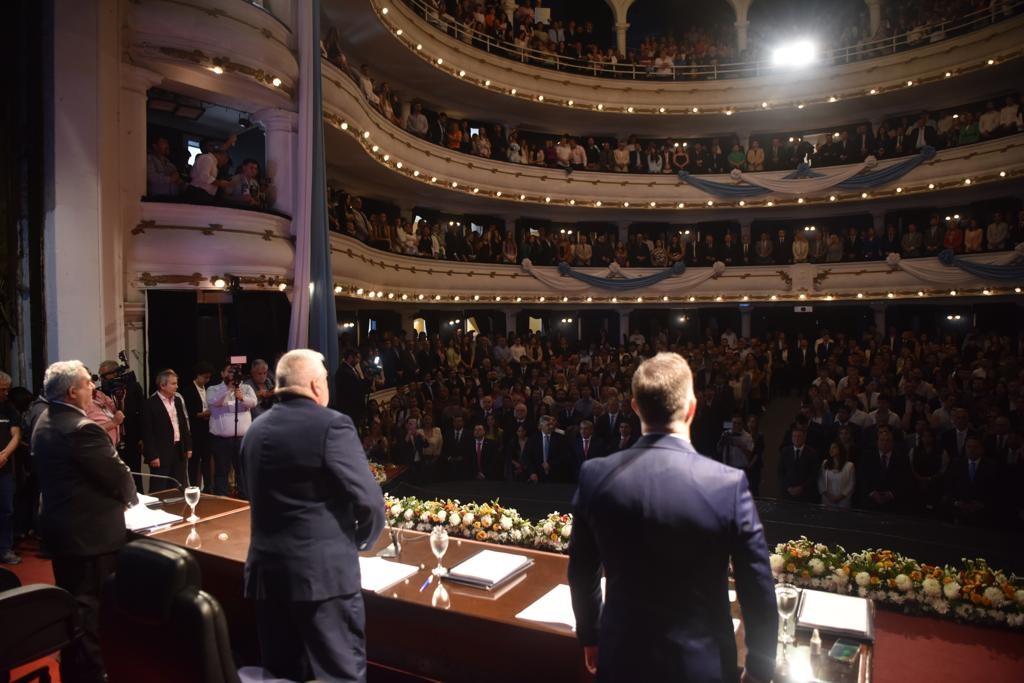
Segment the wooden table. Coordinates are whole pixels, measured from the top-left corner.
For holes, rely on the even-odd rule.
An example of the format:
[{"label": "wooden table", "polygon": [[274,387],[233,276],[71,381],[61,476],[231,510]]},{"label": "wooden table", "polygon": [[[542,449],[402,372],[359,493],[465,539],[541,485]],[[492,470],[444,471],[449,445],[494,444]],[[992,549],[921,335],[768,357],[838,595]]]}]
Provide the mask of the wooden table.
[{"label": "wooden table", "polygon": [[[372,677],[374,665],[399,670],[430,680],[455,681],[521,681],[535,679],[542,673],[545,681],[590,681],[582,663],[582,650],[569,626],[521,621],[514,616],[566,579],[568,558],[564,555],[452,538],[443,565],[451,567],[485,547],[528,555],[535,563],[520,577],[491,593],[445,581],[451,603],[444,610],[431,604],[437,581],[421,593],[420,588],[436,563],[426,533],[403,530],[400,562],[420,567],[412,577],[378,594],[365,591],[367,645]],[[233,507],[229,500],[204,495],[196,511],[203,519],[195,525],[181,524],[149,534],[155,538],[191,549],[201,566],[204,589],[219,600],[228,616],[233,645],[246,663],[258,662],[253,604],[242,597],[242,574],[250,537],[250,516],[243,500]],[[863,645],[858,663],[852,669],[827,660],[817,667],[818,680],[869,683],[871,648]],[[810,672],[806,633],[797,638],[801,643],[790,656],[794,675]],[[742,622],[736,635],[740,663],[745,657]],[[371,550],[363,554],[369,557],[390,543],[386,532]],[[738,605],[732,604],[733,617],[741,618]],[[831,639],[823,638],[825,653],[832,645]],[[804,674],[793,680],[810,680]],[[788,680],[780,674],[775,681]]]}]

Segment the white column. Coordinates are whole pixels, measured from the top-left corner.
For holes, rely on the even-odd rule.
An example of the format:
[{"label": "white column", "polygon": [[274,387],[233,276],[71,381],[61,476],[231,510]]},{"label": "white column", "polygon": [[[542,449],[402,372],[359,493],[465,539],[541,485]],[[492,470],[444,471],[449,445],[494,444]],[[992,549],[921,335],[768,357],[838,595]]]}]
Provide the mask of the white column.
[{"label": "white column", "polygon": [[418,317],[417,310],[409,306],[399,308],[399,312],[401,319],[401,328],[406,338],[409,338],[410,335],[414,333],[414,320]]},{"label": "white column", "polygon": [[630,322],[630,315],[633,310],[632,308],[621,308],[618,310],[619,316],[619,330],[620,338],[614,343],[618,344],[622,344],[624,338],[628,338],[631,331]]},{"label": "white column", "polygon": [[739,237],[742,237],[744,235],[750,236],[752,242],[754,241],[751,232],[751,228],[753,220],[752,218],[746,217],[747,218],[742,218],[738,221],[740,225],[740,233]]},{"label": "white column", "polygon": [[296,157],[298,145],[298,115],[294,112],[278,109],[265,109],[256,112],[253,116],[253,121],[261,125],[265,130],[266,148],[266,174],[270,181],[269,193],[273,208],[290,216],[294,213],[294,196],[296,188]]},{"label": "white column", "polygon": [[876,235],[879,237],[884,234],[885,226],[885,211],[872,211],[871,213],[873,226],[876,231]]},{"label": "white column", "polygon": [[516,11],[518,7],[516,0],[501,0],[501,7],[510,22],[511,22]]},{"label": "white column", "polygon": [[[55,0],[53,8],[53,59],[52,92],[44,93],[53,125],[47,136],[46,164],[47,202],[44,232],[44,264],[47,360],[51,362],[61,359],[79,359],[93,367],[118,349],[124,340],[122,304],[123,277],[121,194],[118,181],[121,152],[119,125],[121,51],[120,44],[121,27],[116,3],[83,3],[70,0]],[[145,154],[136,164],[141,177],[145,177]]]},{"label": "white column", "polygon": [[628,238],[629,228],[630,222],[623,222],[617,224],[617,235],[619,242],[624,243],[628,242]]},{"label": "white column", "polygon": [[629,7],[633,4],[635,0],[605,0],[613,12],[614,27],[616,34],[616,43],[618,52],[623,55],[626,55],[627,35],[627,31],[630,25],[627,20]]},{"label": "white column", "polygon": [[[505,308],[504,312],[506,320],[506,336],[515,335],[517,331],[516,327],[517,317],[521,309],[517,308]],[[511,345],[511,340],[509,340],[509,345]]]},{"label": "white column", "polygon": [[751,335],[751,319],[753,307],[750,305],[741,305],[739,310],[740,310],[741,323],[740,328],[740,336],[750,339]]},{"label": "white column", "polygon": [[738,53],[742,54],[747,49],[748,35],[749,21],[746,20],[742,21],[736,21],[734,25],[736,32],[736,43]]},{"label": "white column", "polygon": [[870,37],[874,37],[879,29],[881,21],[881,0],[865,0],[869,10],[869,23]]},{"label": "white column", "polygon": [[625,56],[627,52],[627,31],[630,26],[628,22],[616,23],[614,27],[616,34],[616,42],[617,50],[620,55]]},{"label": "white column", "polygon": [[883,302],[872,302],[871,306],[874,316],[874,321],[875,327],[878,332],[883,333],[886,331],[886,312],[887,304]]}]

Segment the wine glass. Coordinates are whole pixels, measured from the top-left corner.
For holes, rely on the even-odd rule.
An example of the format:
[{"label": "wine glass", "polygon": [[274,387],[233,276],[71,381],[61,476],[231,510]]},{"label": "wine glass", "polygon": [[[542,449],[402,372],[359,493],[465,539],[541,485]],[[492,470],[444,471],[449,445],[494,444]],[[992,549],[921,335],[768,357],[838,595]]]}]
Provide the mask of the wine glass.
[{"label": "wine glass", "polygon": [[191,510],[191,514],[186,521],[193,524],[201,520],[195,513],[195,509],[200,499],[200,488],[197,486],[189,486],[184,489],[185,496],[185,500]]},{"label": "wine glass", "polygon": [[448,548],[449,542],[449,537],[447,531],[441,526],[435,526],[432,530],[430,536],[430,543],[431,549],[438,562],[437,566],[432,570],[433,576],[440,577],[446,575],[447,571],[442,565],[442,560]]},{"label": "wine glass", "polygon": [[201,538],[194,524],[193,524],[185,540],[186,547],[193,549],[197,549],[201,548],[202,544]]},{"label": "wine glass", "polygon": [[777,607],[780,618],[781,634],[780,640],[783,644],[785,654],[785,646],[793,642],[793,637],[790,635],[788,626],[789,621],[796,611],[799,594],[799,590],[796,586],[786,583],[781,583],[776,585],[775,590],[777,601]]},{"label": "wine glass", "polygon": [[449,609],[451,605],[450,596],[446,588],[439,579],[436,587],[432,595],[431,602],[433,607],[445,610]]}]

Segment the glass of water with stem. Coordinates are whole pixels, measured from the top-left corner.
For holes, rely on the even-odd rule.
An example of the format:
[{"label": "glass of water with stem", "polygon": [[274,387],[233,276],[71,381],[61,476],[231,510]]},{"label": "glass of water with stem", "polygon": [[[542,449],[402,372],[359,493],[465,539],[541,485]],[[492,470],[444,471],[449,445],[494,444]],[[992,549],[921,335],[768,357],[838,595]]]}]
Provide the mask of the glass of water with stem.
[{"label": "glass of water with stem", "polygon": [[190,507],[191,513],[187,520],[188,522],[193,524],[201,520],[195,513],[195,509],[200,499],[200,488],[197,486],[187,486],[184,491],[186,504]]},{"label": "glass of water with stem", "polygon": [[781,635],[780,639],[783,644],[785,653],[785,647],[793,642],[793,637],[790,635],[788,625],[790,620],[795,613],[797,606],[799,595],[799,590],[796,586],[786,583],[781,583],[776,585],[775,590],[777,601],[777,608],[780,619]]},{"label": "glass of water with stem", "polygon": [[442,565],[442,560],[448,548],[449,542],[449,537],[447,531],[441,526],[435,526],[432,530],[430,536],[430,546],[433,553],[439,562],[432,572],[435,577],[441,577],[447,574],[447,570]]}]

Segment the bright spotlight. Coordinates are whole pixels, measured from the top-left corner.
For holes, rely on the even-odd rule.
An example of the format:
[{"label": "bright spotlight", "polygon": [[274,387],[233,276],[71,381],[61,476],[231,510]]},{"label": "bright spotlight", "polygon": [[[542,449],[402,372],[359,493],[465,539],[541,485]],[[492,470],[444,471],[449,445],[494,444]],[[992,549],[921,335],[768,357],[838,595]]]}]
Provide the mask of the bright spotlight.
[{"label": "bright spotlight", "polygon": [[772,53],[772,65],[781,67],[798,68],[806,66],[814,62],[816,58],[816,46],[809,40],[804,39],[785,44],[774,49]]}]

